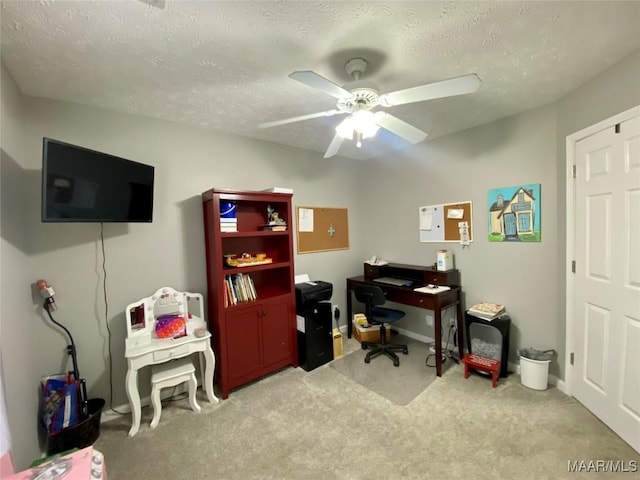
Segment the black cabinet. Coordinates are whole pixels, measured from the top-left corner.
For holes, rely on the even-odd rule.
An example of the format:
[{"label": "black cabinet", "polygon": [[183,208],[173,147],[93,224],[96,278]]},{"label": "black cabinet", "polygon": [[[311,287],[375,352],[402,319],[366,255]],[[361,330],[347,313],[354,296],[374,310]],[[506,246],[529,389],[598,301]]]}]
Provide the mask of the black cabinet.
[{"label": "black cabinet", "polygon": [[501,362],[500,377],[506,377],[508,374],[508,366],[510,335],[511,318],[507,315],[503,315],[492,320],[486,320],[475,316],[469,312],[465,312],[465,326],[468,352],[487,358],[490,358]]},{"label": "black cabinet", "polygon": [[333,356],[332,319],[332,307],[330,302],[323,301],[298,312],[298,361],[300,366],[307,371],[312,370],[332,360]]}]

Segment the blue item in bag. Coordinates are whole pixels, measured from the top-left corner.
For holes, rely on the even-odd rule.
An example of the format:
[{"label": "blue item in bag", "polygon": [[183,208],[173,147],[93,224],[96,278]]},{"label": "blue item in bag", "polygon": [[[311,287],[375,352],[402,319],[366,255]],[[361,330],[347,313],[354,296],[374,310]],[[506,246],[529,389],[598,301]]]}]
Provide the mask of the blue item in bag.
[{"label": "blue item in bag", "polygon": [[41,419],[47,431],[51,435],[55,434],[78,423],[79,419],[78,384],[71,375],[63,374],[57,374],[43,378],[42,383],[42,389],[43,397],[41,411]]}]

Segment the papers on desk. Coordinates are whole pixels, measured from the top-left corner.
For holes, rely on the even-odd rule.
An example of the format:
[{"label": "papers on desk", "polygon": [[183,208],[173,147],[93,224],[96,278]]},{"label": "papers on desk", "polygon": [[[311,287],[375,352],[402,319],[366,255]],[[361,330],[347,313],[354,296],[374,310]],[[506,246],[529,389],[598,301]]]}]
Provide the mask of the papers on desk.
[{"label": "papers on desk", "polygon": [[427,286],[419,287],[414,289],[415,292],[430,294],[435,294],[447,291],[451,290],[450,289],[450,287],[446,286],[428,285]]}]

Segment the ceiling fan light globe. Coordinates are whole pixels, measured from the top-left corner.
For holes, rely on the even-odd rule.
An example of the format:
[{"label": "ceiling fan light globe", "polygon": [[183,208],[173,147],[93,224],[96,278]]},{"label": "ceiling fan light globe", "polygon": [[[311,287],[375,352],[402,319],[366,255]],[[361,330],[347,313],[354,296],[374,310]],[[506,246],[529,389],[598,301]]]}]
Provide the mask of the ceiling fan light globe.
[{"label": "ceiling fan light globe", "polygon": [[353,129],[360,134],[362,138],[371,138],[376,134],[379,128],[377,124],[375,115],[370,110],[360,110],[353,113],[351,117],[353,122]]},{"label": "ceiling fan light globe", "polygon": [[374,120],[376,123],[377,124],[384,119],[387,114],[383,111],[378,111],[374,113]]},{"label": "ceiling fan light globe", "polygon": [[371,138],[375,136],[380,127],[375,123],[371,123],[363,127],[360,131],[362,138]]},{"label": "ceiling fan light globe", "polygon": [[336,131],[338,135],[344,139],[352,140],[354,131],[354,123],[351,117],[347,117],[336,127]]}]

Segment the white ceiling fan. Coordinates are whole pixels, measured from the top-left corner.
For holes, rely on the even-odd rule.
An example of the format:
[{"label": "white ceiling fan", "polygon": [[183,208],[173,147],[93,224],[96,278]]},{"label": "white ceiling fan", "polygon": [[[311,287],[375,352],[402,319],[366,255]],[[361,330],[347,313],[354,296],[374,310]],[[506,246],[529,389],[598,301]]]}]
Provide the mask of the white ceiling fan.
[{"label": "white ceiling fan", "polygon": [[367,61],[361,58],[353,58],[346,62],[345,67],[346,71],[354,80],[342,87],[312,71],[297,71],[290,74],[290,78],[322,91],[338,99],[335,109],[259,124],[257,128],[267,128],[310,119],[338,115],[349,115],[336,128],[336,133],[324,155],[327,158],[337,154],[344,140],[356,138],[356,146],[360,147],[363,139],[372,138],[380,127],[412,143],[418,143],[426,138],[427,133],[382,110],[372,111],[377,107],[387,108],[399,105],[458,95],[476,92],[480,88],[481,81],[477,75],[472,74],[401,90],[380,95],[379,88],[375,83],[360,79],[367,67]]},{"label": "white ceiling fan", "polygon": [[140,2],[145,3],[153,7],[159,8],[160,9],[164,9],[166,5],[166,0],[139,0]]}]

